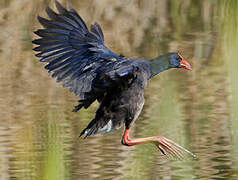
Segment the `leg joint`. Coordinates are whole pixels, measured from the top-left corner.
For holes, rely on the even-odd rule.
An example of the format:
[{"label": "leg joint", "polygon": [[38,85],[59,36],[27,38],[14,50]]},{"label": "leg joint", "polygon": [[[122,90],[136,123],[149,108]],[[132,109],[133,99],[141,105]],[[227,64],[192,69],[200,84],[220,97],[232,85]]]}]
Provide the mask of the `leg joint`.
[{"label": "leg joint", "polygon": [[128,142],[123,138],[122,137],[121,144],[126,146],[130,146],[132,145],[128,144]]}]

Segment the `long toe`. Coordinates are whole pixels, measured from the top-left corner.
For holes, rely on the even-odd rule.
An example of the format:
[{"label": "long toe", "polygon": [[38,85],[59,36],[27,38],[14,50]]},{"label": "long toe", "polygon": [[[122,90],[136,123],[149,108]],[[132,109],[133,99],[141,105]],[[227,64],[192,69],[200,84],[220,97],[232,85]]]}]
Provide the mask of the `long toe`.
[{"label": "long toe", "polygon": [[158,137],[156,145],[162,154],[172,158],[173,159],[177,159],[182,160],[190,156],[191,157],[196,158],[196,155],[195,155],[186,149],[174,142],[173,141],[166,138],[162,136]]}]

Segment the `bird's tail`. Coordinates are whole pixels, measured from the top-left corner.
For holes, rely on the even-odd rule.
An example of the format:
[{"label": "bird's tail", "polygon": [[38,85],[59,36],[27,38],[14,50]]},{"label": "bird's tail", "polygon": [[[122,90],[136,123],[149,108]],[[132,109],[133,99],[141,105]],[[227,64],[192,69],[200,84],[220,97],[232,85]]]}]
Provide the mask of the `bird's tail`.
[{"label": "bird's tail", "polygon": [[92,120],[85,129],[81,130],[83,131],[81,132],[79,137],[83,136],[84,134],[85,136],[85,138],[89,136],[92,136],[96,134],[103,133],[108,133],[112,130],[116,128],[113,125],[113,124],[112,120],[108,119],[104,120],[105,119],[101,119],[99,120],[95,118],[95,119]]}]

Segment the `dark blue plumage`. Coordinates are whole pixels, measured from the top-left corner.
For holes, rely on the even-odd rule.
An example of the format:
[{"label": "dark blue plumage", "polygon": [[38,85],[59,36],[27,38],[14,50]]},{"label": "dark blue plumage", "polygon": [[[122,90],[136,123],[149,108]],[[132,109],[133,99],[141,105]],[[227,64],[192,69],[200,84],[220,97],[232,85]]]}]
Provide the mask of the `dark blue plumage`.
[{"label": "dark blue plumage", "polygon": [[[32,42],[38,46],[33,49],[38,52],[36,56],[41,58],[40,61],[48,63],[45,67],[52,75],[52,77],[57,78],[57,82],[63,81],[63,87],[69,87],[70,91],[80,98],[79,103],[74,109],[75,112],[83,107],[88,108],[96,99],[100,104],[95,117],[81,133],[80,136],[84,134],[86,137],[98,133],[105,133],[118,128],[124,123],[127,131],[139,115],[144,103],[144,90],[149,79],[153,76],[161,72],[170,68],[176,68],[183,67],[190,70],[189,64],[177,53],[170,53],[163,55],[151,60],[146,60],[142,58],[127,58],[122,55],[118,55],[107,48],[104,44],[104,35],[98,23],[94,23],[89,30],[83,20],[74,9],[67,10],[60,4],[56,0],[56,7],[59,13],[54,12],[51,8],[47,7],[46,10],[50,20],[38,16],[39,22],[43,25],[44,29],[39,29],[34,33],[41,37]],[[128,139],[123,139],[123,144],[128,145]]]},{"label": "dark blue plumage", "polygon": [[[81,98],[80,105],[75,108],[75,112],[82,107],[86,108],[94,101],[101,98],[109,87],[117,85],[114,82],[106,81],[104,77],[106,75],[113,79],[113,81],[119,81],[119,79],[114,77],[116,71],[120,77],[129,76],[134,66],[141,66],[138,64],[149,63],[145,61],[139,61],[129,60],[109,50],[104,44],[104,36],[98,23],[94,23],[89,31],[82,19],[74,9],[67,10],[56,1],[56,6],[60,14],[55,13],[51,8],[47,7],[46,11],[50,19],[50,20],[41,17],[37,17],[39,21],[46,29],[39,29],[34,33],[42,37],[33,41],[33,43],[40,46],[38,46],[33,49],[41,52],[35,55],[41,58],[40,61],[49,63],[44,67],[50,72],[52,72],[52,77],[57,77],[57,82],[64,81],[64,87],[69,87],[71,91]],[[100,85],[100,89],[96,88]]]}]

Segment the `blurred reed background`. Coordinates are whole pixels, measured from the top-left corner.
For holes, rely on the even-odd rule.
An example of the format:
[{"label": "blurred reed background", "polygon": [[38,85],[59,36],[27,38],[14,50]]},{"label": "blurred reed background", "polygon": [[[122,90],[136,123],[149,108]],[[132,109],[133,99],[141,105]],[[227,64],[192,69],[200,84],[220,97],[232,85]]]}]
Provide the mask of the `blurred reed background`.
[{"label": "blurred reed background", "polygon": [[198,160],[173,161],[163,158],[153,145],[143,145],[135,147],[125,147],[120,144],[122,129],[102,136],[91,137],[85,140],[78,138],[79,133],[93,117],[98,104],[94,104],[91,108],[75,113],[71,112],[78,99],[60,84],[56,83],[34,56],[31,41],[36,37],[33,33],[40,25],[37,20],[37,15],[46,16],[44,10],[47,5],[55,9],[54,1],[46,0],[0,0],[0,179],[40,179],[55,180],[68,179],[123,179],[127,180],[134,179],[138,180],[157,179],[238,179],[238,40],[238,1],[234,0],[140,0],[60,0],[65,6],[69,1],[79,12],[88,25],[96,21],[102,26],[104,32],[106,45],[116,52],[121,53],[128,57],[141,57],[150,58],[171,51],[178,51],[192,64],[193,70],[189,72],[174,70],[163,73],[151,80],[146,91],[146,102],[142,113],[133,129],[133,136],[137,137],[161,134],[177,142],[197,154]]}]

